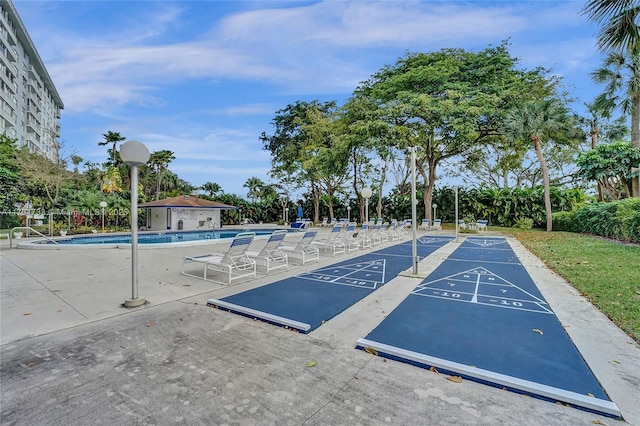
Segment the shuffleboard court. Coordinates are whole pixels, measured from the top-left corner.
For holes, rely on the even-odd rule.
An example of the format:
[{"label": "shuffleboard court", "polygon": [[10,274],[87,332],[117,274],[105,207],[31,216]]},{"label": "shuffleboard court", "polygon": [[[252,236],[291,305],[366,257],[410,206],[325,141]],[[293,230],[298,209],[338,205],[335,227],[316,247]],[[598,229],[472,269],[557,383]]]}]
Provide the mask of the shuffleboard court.
[{"label": "shuffleboard court", "polygon": [[468,238],[393,311],[366,337],[358,340],[358,348],[373,348],[381,355],[429,368],[434,366],[441,371],[554,401],[558,401],[617,418],[622,417],[619,409],[610,399],[527,272],[505,239]]},{"label": "shuffleboard court", "polygon": [[[405,242],[396,245],[307,272],[231,296],[220,299],[208,299],[208,305],[294,329],[308,333],[375,291],[412,265],[412,242]],[[421,237],[417,242],[417,253],[420,258],[426,257],[453,239],[446,237]]]}]

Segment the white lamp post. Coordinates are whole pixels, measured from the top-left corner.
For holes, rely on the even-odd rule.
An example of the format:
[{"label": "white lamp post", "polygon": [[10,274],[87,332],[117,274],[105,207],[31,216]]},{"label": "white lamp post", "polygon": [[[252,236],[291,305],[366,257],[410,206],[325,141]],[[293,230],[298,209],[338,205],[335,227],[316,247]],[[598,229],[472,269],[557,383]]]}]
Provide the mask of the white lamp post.
[{"label": "white lamp post", "polygon": [[368,208],[368,201],[369,199],[372,195],[372,191],[370,188],[366,187],[361,190],[361,195],[365,200],[365,223],[369,223]]},{"label": "white lamp post", "polygon": [[459,212],[458,199],[458,186],[456,186],[455,189],[455,211],[456,231],[456,242],[458,242],[459,232],[459,227],[460,225],[458,217]]},{"label": "white lamp post", "polygon": [[131,256],[132,274],[132,294],[131,299],[124,300],[124,307],[135,307],[145,304],[145,299],[138,297],[138,232],[138,205],[137,201],[138,197],[138,166],[146,164],[150,157],[149,149],[143,143],[133,140],[129,140],[122,145],[120,149],[120,156],[124,163],[131,166],[131,172],[130,176],[131,186],[131,242],[132,252]]},{"label": "white lamp post", "polygon": [[412,245],[413,267],[412,271],[413,275],[417,275],[418,273],[417,239],[416,222],[417,218],[416,205],[417,207],[416,192],[416,151],[417,147],[410,147],[411,155],[411,166],[412,182],[411,186],[412,206]]},{"label": "white lamp post", "polygon": [[102,233],[106,232],[105,231],[105,208],[107,207],[107,203],[105,201],[101,201],[99,204],[101,208],[102,222]]},{"label": "white lamp post", "polygon": [[433,203],[432,208],[433,206],[433,213],[432,224],[435,225],[434,220],[435,222],[436,217],[436,213],[437,205],[436,203]]},{"label": "white lamp post", "polygon": [[348,218],[348,222],[350,222],[350,214],[351,206],[349,205],[347,205]]},{"label": "white lamp post", "polygon": [[288,217],[289,209],[287,206],[285,209],[285,225],[289,224],[288,223]]}]

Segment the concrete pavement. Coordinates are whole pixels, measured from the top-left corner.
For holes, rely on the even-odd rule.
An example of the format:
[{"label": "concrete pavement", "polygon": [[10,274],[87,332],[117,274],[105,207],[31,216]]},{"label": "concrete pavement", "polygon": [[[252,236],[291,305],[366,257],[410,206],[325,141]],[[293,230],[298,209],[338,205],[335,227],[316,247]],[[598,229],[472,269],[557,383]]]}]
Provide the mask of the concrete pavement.
[{"label": "concrete pavement", "polygon": [[[510,237],[509,241],[578,348],[626,419],[621,421],[469,381],[454,383],[441,374],[385,359],[354,349],[356,340],[371,331],[420,281],[402,275],[310,334],[304,335],[205,306],[208,298],[220,298],[307,270],[319,268],[317,262],[228,287],[180,275],[180,259],[184,256],[210,252],[210,245],[139,250],[139,294],[150,302],[146,306],[127,310],[120,305],[131,296],[130,249],[10,250],[4,239],[0,256],[1,424],[76,424],[289,424],[293,425],[450,424],[627,424],[640,426],[640,347],[572,288]],[[420,274],[427,274],[458,246],[454,241],[420,262]],[[349,256],[322,256],[321,265],[345,259]]]}]

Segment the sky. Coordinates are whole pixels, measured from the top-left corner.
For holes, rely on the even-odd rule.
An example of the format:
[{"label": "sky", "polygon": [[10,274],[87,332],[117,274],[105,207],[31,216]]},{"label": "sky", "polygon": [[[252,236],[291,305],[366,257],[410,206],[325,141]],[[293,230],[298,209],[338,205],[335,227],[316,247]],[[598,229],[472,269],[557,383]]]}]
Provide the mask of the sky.
[{"label": "sky", "polygon": [[254,176],[269,184],[270,154],[262,149],[261,133],[273,134],[272,122],[277,111],[297,101],[336,101],[341,106],[358,85],[386,65],[392,65],[407,52],[431,52],[454,47],[476,52],[509,39],[511,56],[519,58],[518,67],[528,69],[543,66],[562,78],[566,89],[576,100],[573,107],[578,113],[603,89],[593,83],[589,74],[601,65],[602,55],[595,49],[597,28],[579,13],[586,1],[402,1],[398,0],[368,1],[327,0],[323,1],[51,1],[14,0],[15,6],[65,105],[61,117],[62,155],[77,154],[85,160],[100,164],[107,160],[107,147],[97,145],[109,130],[142,142],[152,151],[173,150],[175,157],[168,169],[196,187],[208,182],[218,183],[224,191],[246,197],[245,181]]}]

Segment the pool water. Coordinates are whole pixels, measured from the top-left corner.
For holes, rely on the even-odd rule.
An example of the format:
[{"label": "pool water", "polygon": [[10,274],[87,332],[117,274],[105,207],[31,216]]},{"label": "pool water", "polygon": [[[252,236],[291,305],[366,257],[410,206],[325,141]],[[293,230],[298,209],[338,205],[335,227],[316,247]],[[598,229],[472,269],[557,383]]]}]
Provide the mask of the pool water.
[{"label": "pool water", "polygon": [[[222,231],[218,230],[196,231],[163,232],[151,233],[146,232],[138,234],[138,244],[162,244],[201,241],[219,239],[232,238],[241,232],[254,232],[258,235],[269,235],[276,229],[247,229],[245,230],[236,230]],[[100,245],[131,244],[131,234],[118,234],[114,235],[70,236],[69,238],[56,240],[57,245]],[[37,241],[38,244],[45,244],[56,245],[53,241],[46,240]]]}]

